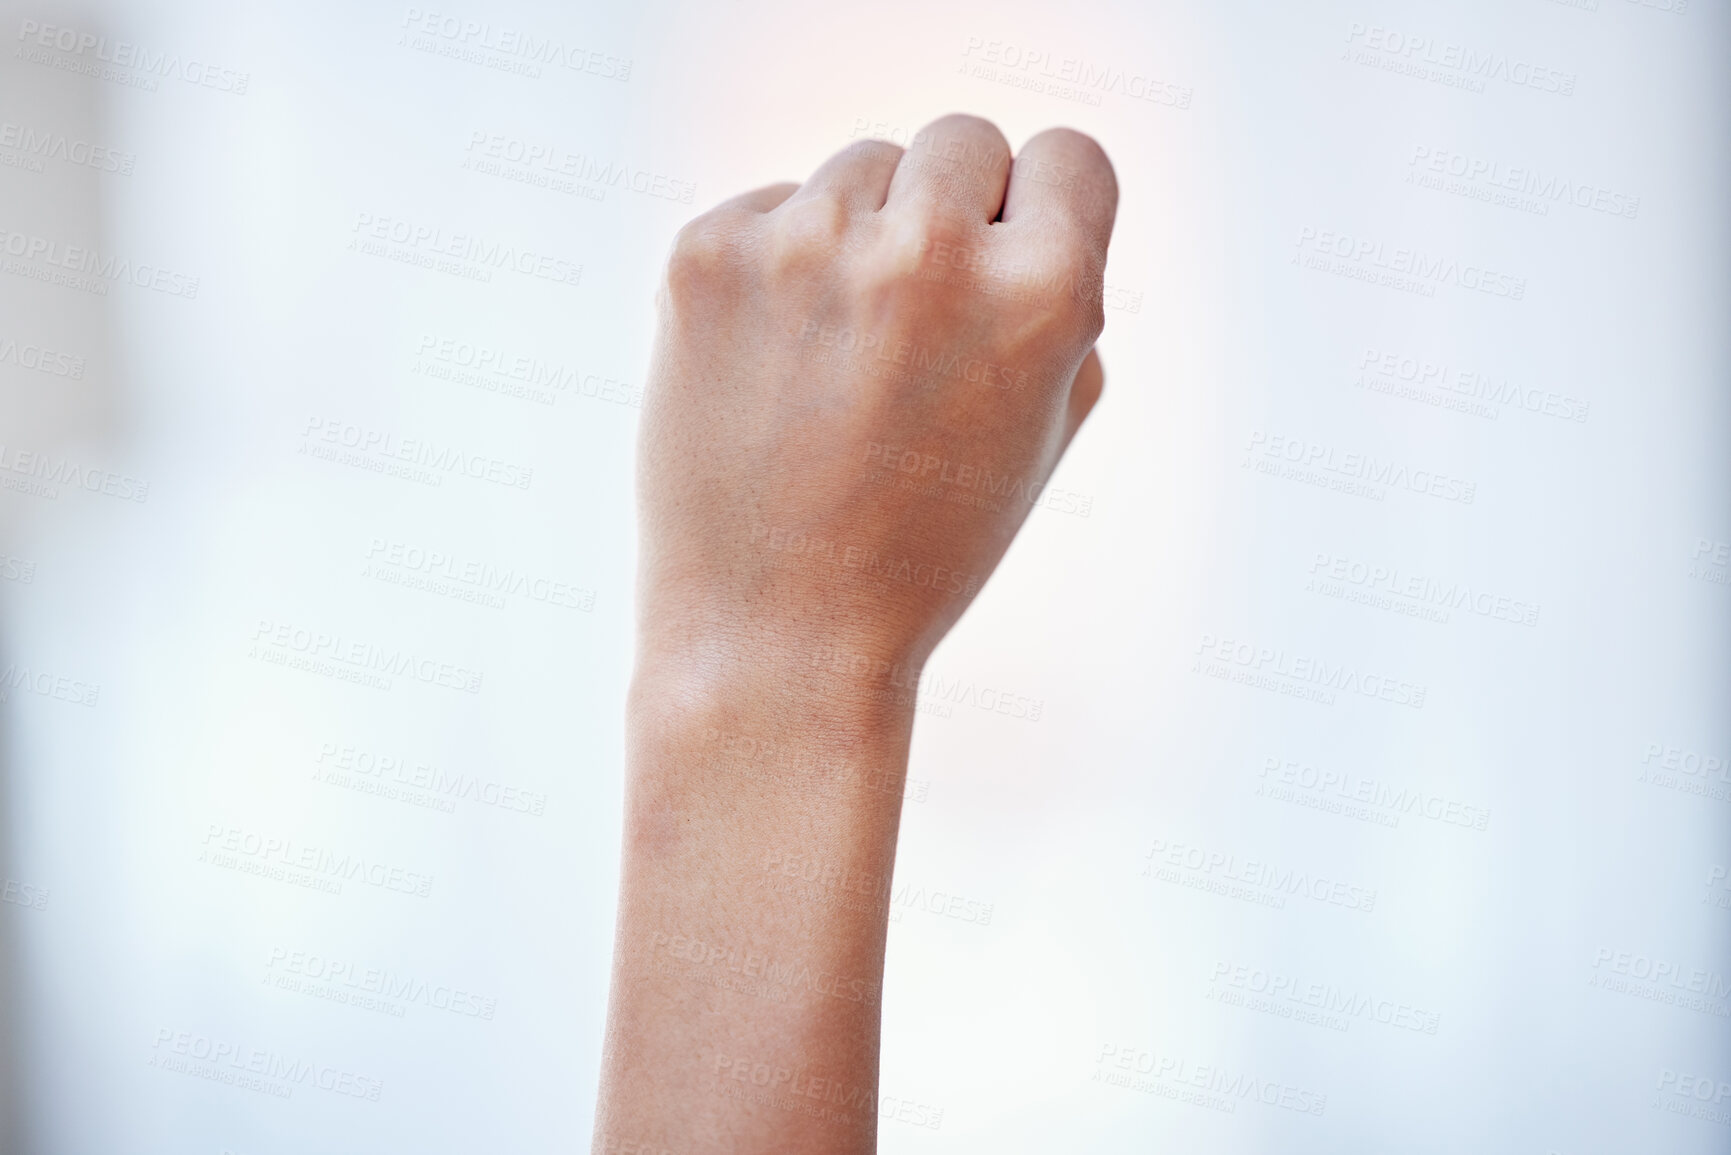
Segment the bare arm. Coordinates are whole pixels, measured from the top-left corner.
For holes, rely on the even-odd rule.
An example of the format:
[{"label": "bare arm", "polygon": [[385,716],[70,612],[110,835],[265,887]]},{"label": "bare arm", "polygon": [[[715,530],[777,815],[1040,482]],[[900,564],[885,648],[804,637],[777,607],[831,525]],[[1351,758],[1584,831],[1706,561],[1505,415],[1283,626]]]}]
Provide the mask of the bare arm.
[{"label": "bare arm", "polygon": [[856,143],[826,162],[807,182],[751,192],[696,219],[679,234],[664,281],[640,455],[639,648],[629,707],[623,877],[595,1145],[596,1152],[868,1152],[874,1150],[881,993],[889,894],[919,669],[998,563],[1073,434],[1100,394],[1101,278],[1118,195],[1110,165],[1094,141],[1064,129],[1039,134],[1015,158],[994,126],[954,115],[929,125],[907,153],[881,141]]}]

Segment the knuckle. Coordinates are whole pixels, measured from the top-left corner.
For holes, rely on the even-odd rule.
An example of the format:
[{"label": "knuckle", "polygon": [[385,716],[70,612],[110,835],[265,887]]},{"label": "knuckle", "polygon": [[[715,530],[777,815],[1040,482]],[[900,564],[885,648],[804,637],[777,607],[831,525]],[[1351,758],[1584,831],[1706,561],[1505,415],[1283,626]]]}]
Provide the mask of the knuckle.
[{"label": "knuckle", "polygon": [[1054,127],[1038,133],[1024,146],[1024,150],[1049,148],[1078,163],[1091,161],[1111,171],[1111,162],[1103,147],[1091,135],[1066,127]]},{"label": "knuckle", "polygon": [[1064,287],[1062,311],[1077,333],[1091,345],[1098,337],[1105,327],[1104,293],[1101,278],[1094,269],[1071,267],[1059,283]]},{"label": "knuckle", "polygon": [[1115,207],[1119,193],[1114,167],[1104,148],[1091,136],[1070,128],[1055,128],[1042,131],[1023,145],[1021,157],[1052,165],[1061,172],[1074,175],[1070,183],[1073,192],[1099,204],[1086,206],[1095,213]]},{"label": "knuckle", "polygon": [[1095,292],[1080,307],[1080,325],[1087,344],[1092,345],[1103,332],[1106,321],[1102,294]]},{"label": "knuckle", "polygon": [[819,191],[809,195],[797,196],[785,202],[777,216],[779,235],[799,241],[812,241],[821,243],[837,239],[847,231],[850,215],[848,208],[843,200],[827,191]]},{"label": "knuckle", "polygon": [[1049,290],[1051,296],[1064,302],[1078,310],[1087,305],[1101,303],[1099,267],[1083,246],[1068,244],[1045,249],[1028,262],[1031,277],[1036,284]]},{"label": "knuckle", "polygon": [[1091,346],[1104,330],[1105,316],[1102,298],[1097,284],[1054,277],[1046,282],[1038,304],[1030,304],[1030,309],[1039,313],[1043,322],[1040,328],[1051,345],[1066,347],[1076,342],[1084,347]]},{"label": "knuckle", "polygon": [[976,215],[963,206],[947,198],[926,198],[908,208],[903,214],[902,242],[913,244],[921,254],[929,258],[937,254],[940,261],[945,253],[964,256],[980,253],[986,241],[984,230],[979,226]]},{"label": "knuckle", "polygon": [[901,167],[927,174],[973,177],[1000,173],[1010,162],[1011,152],[1008,142],[994,124],[977,117],[958,114],[942,118],[925,127],[912,140]]},{"label": "knuckle", "polygon": [[1085,299],[1076,293],[1054,292],[1043,308],[1038,309],[1043,322],[1039,327],[1043,342],[1054,348],[1068,348],[1075,344],[1088,347],[1096,341],[1104,327],[1104,312],[1098,299]]},{"label": "knuckle", "polygon": [[900,227],[887,231],[880,240],[877,266],[885,275],[898,277],[909,285],[934,293],[953,291],[944,287],[969,283],[978,278],[990,278],[997,264],[994,255],[984,243],[984,239],[942,206],[932,205],[899,222]]},{"label": "knuckle", "polygon": [[706,214],[689,222],[676,234],[670,250],[666,268],[667,291],[675,301],[697,295],[728,277],[737,263],[739,243],[734,233],[718,216]]},{"label": "knuckle", "polygon": [[1001,130],[991,121],[974,115],[962,113],[951,113],[934,120],[916,135],[916,140],[922,139],[929,140],[951,134],[961,134],[1002,145],[1008,151],[1008,142]]},{"label": "knuckle", "polygon": [[771,273],[802,275],[816,268],[831,264],[843,249],[851,218],[847,205],[835,196],[820,193],[788,201],[777,215],[769,255]]},{"label": "knuckle", "polygon": [[891,142],[877,139],[862,139],[851,143],[844,148],[840,155],[850,161],[885,164],[893,167],[903,155],[904,150],[899,146]]}]

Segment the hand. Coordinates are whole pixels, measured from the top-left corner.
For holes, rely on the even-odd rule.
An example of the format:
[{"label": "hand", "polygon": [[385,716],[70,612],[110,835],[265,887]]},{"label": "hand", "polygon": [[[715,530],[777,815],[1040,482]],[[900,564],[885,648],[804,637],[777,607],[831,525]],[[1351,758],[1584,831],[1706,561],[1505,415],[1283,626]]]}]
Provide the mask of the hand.
[{"label": "hand", "polygon": [[958,115],[941,118],[916,137],[909,152],[878,140],[854,143],[830,159],[803,185],[779,184],[737,197],[689,223],[675,240],[662,291],[640,458],[642,632],[647,652],[748,651],[762,655],[826,643],[917,668],[970,602],[1001,557],[1077,428],[1100,396],[1103,375],[1091,347],[1102,328],[1102,274],[1118,196],[1111,164],[1091,138],[1060,128],[1034,136],[1014,162],[1002,133],[983,119]]},{"label": "hand", "polygon": [[596,1150],[860,1153],[874,1150],[881,978],[918,669],[997,564],[1075,431],[1100,395],[1101,278],[1118,195],[1110,164],[1091,139],[1063,129],[1037,135],[1013,164],[1003,136],[986,121],[953,115],[924,130],[908,153],[881,141],[853,144],[799,186],[778,185],[739,197],[696,220],[678,235],[663,285],[640,457],[639,649],[627,720],[626,821],[614,970],[596,1121]]}]

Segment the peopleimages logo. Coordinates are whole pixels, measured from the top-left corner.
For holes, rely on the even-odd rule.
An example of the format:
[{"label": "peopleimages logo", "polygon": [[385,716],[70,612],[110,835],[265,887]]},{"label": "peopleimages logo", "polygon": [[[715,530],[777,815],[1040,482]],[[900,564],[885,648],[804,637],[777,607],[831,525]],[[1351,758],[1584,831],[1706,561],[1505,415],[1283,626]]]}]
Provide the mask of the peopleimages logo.
[{"label": "peopleimages logo", "polygon": [[382,1095],[382,1080],[324,1064],[297,1059],[275,1052],[165,1027],[157,1031],[149,1066],[240,1086],[289,1099],[295,1086],[310,1086],[327,1092],[377,1102]]},{"label": "peopleimages logo", "polygon": [[198,297],[200,279],[162,266],[139,263],[111,254],[104,256],[92,248],[66,244],[51,238],[14,231],[0,225],[0,252],[23,263],[7,262],[3,271],[103,295],[107,294],[107,283],[123,282],[169,295],[190,299]]},{"label": "peopleimages logo", "polygon": [[1299,1113],[1319,1116],[1325,1114],[1328,1095],[1307,1089],[1263,1079],[1213,1063],[1200,1063],[1178,1055],[1160,1053],[1130,1045],[1106,1044],[1102,1044],[1092,1081],[1179,1099],[1182,1091],[1201,1092],[1203,1097],[1182,1100],[1234,1114],[1240,1102],[1250,1101]]},{"label": "peopleimages logo", "polygon": [[[550,178],[566,178],[576,183],[601,188],[622,188],[647,197],[685,204],[693,203],[696,184],[663,173],[580,152],[572,152],[549,142],[531,141],[478,129],[471,134],[464,167],[475,167],[484,162],[495,162],[494,170],[475,168],[490,175],[501,175],[510,166]],[[533,184],[544,183],[538,180],[528,180]]]},{"label": "peopleimages logo", "polygon": [[492,270],[506,270],[548,281],[575,286],[581,283],[583,264],[470,234],[451,232],[440,227],[360,211],[353,227],[349,247],[353,250],[414,265],[458,273],[476,280],[491,281]]},{"label": "peopleimages logo", "polygon": [[[1283,910],[1285,896],[1303,897],[1321,903],[1370,914],[1375,909],[1377,890],[1256,859],[1241,860],[1238,855],[1165,839],[1156,839],[1146,856],[1142,875],[1246,900]],[[1235,893],[1246,888],[1261,894]]]},{"label": "peopleimages logo", "polygon": [[329,997],[322,988],[343,988],[342,993],[377,996],[398,1004],[419,1004],[456,1015],[492,1021],[496,1015],[497,999],[445,984],[432,983],[385,968],[365,966],[350,960],[276,946],[271,949],[265,969],[281,978],[304,981],[321,986],[307,988],[306,993]]},{"label": "peopleimages logo", "polygon": [[751,979],[759,980],[784,998],[785,991],[802,991],[846,1002],[877,1006],[881,998],[881,989],[876,981],[864,978],[849,978],[799,959],[778,958],[764,952],[729,944],[721,944],[681,933],[657,931],[650,936],[649,953]]},{"label": "peopleimages logo", "polygon": [[[445,475],[455,474],[512,488],[528,489],[533,479],[533,468],[417,438],[403,438],[391,433],[336,419],[313,416],[307,420],[300,453],[348,464],[370,463],[380,472],[392,466],[415,467],[405,470],[415,480],[430,479],[432,484],[441,484]],[[346,458],[341,451],[350,451]]]},{"label": "peopleimages logo", "polygon": [[[246,94],[251,74],[209,63],[76,29],[22,19],[17,39],[23,46],[16,55],[33,62],[154,91],[162,79],[177,79],[186,83],[236,95]],[[65,54],[58,57],[47,54],[46,48]]]},{"label": "peopleimages logo", "polygon": [[0,336],[0,364],[11,364],[51,376],[79,379],[84,377],[86,362],[84,357],[70,353],[57,351],[32,343],[21,344],[14,338]]},{"label": "peopleimages logo", "polygon": [[421,585],[441,593],[453,592],[465,600],[493,600],[503,606],[502,595],[519,596],[527,600],[585,612],[593,611],[596,591],[512,568],[504,568],[476,559],[462,559],[448,552],[375,536],[366,553],[363,574],[401,585]]},{"label": "peopleimages logo", "polygon": [[[540,75],[539,66],[545,65],[623,83],[630,80],[632,61],[509,26],[476,20],[408,6],[400,25],[405,31],[407,46],[536,77]],[[494,53],[497,60],[485,56]]]},{"label": "peopleimages logo", "polygon": [[484,672],[401,649],[267,619],[259,619],[248,655],[267,662],[321,673],[334,672],[350,675],[342,680],[359,680],[388,690],[391,677],[406,676],[423,683],[469,693],[480,693]]},{"label": "peopleimages logo", "polygon": [[1351,693],[1417,709],[1422,708],[1428,688],[1383,674],[1275,648],[1203,633],[1194,653],[1199,657],[1192,670],[1305,697],[1315,697],[1329,705],[1334,701],[1332,691]]},{"label": "peopleimages logo", "polygon": [[1423,1034],[1436,1035],[1440,1024],[1440,1013],[1397,1000],[1376,997],[1355,988],[1343,988],[1329,983],[1304,981],[1291,975],[1225,961],[1216,962],[1210,981],[1214,988],[1214,1000],[1233,1004],[1234,1000],[1224,992],[1235,991],[1255,996],[1265,996],[1276,1004],[1287,1003],[1341,1019],[1358,1019]]},{"label": "peopleimages logo", "polygon": [[237,856],[280,871],[298,871],[326,886],[314,887],[338,894],[343,881],[356,881],[378,889],[423,897],[429,897],[434,877],[396,864],[298,842],[293,839],[266,835],[228,824],[208,823],[201,856],[213,865],[233,867]]},{"label": "peopleimages logo", "polygon": [[[1678,1114],[1690,1115],[1723,1124],[1731,1124],[1731,1109],[1722,1106],[1731,1095],[1731,1081],[1706,1076],[1683,1073],[1667,1068],[1661,1068],[1657,1088],[1662,1097],[1654,1103],[1654,1107]],[[1711,1103],[1711,1108],[1704,1106]]]},{"label": "peopleimages logo", "polygon": [[1354,587],[1375,598],[1381,594],[1398,600],[1415,616],[1425,616],[1424,610],[1464,610],[1482,617],[1527,626],[1536,626],[1540,611],[1539,605],[1481,589],[1456,581],[1444,582],[1425,575],[1401,570],[1398,566],[1385,566],[1318,551],[1309,569],[1314,580]]},{"label": "peopleimages logo", "polygon": [[321,744],[315,762],[329,774],[351,775],[379,784],[392,784],[427,793],[442,802],[467,801],[507,811],[539,816],[545,813],[547,794],[477,775],[454,772],[399,754],[379,752],[350,745],[327,742]]},{"label": "peopleimages logo", "polygon": [[1527,283],[1526,279],[1477,264],[1428,254],[1412,248],[1388,246],[1382,241],[1304,225],[1297,240],[1294,262],[1305,256],[1345,262],[1341,272],[1348,276],[1354,270],[1372,275],[1358,278],[1370,280],[1378,274],[1391,278],[1390,285],[1428,290],[1421,295],[1434,295],[1435,285],[1449,285],[1514,301],[1523,300]]},{"label": "peopleimages logo", "polygon": [[50,890],[19,880],[0,876],[0,902],[31,909],[41,910],[46,909],[50,896]]},{"label": "peopleimages logo", "polygon": [[1334,810],[1333,803],[1357,804],[1386,813],[1385,825],[1397,826],[1401,815],[1415,815],[1440,823],[1482,831],[1488,828],[1490,809],[1477,807],[1415,787],[1399,786],[1383,781],[1276,757],[1266,757],[1258,774],[1262,782],[1256,793],[1282,801],[1295,800],[1319,809]]},{"label": "peopleimages logo", "polygon": [[1731,1017],[1731,982],[1724,973],[1690,965],[1678,959],[1601,947],[1595,953],[1588,986],[1678,1007],[1721,1018]]},{"label": "peopleimages logo", "polygon": [[1574,94],[1577,75],[1500,53],[1480,50],[1427,36],[1355,21],[1349,23],[1347,58],[1352,61],[1482,93],[1487,81],[1497,81],[1563,96]]},{"label": "peopleimages logo", "polygon": [[105,469],[80,465],[68,459],[54,457],[48,453],[23,450],[0,443],[0,475],[8,473],[24,475],[29,481],[14,483],[14,479],[0,476],[0,488],[14,488],[53,500],[59,496],[58,486],[81,489],[122,500],[142,503],[148,499],[149,483]]},{"label": "peopleimages logo", "polygon": [[1177,109],[1189,109],[1194,94],[1190,87],[1170,82],[1149,71],[1115,67],[1077,57],[1019,46],[1002,40],[969,36],[964,48],[962,72],[1015,87],[1056,95],[1098,106],[1104,93]]},{"label": "peopleimages logo", "polygon": [[6,121],[0,123],[0,149],[13,151],[30,160],[31,171],[43,171],[41,161],[56,160],[73,166],[122,175],[131,175],[136,163],[136,155],[48,129]]},{"label": "peopleimages logo", "polygon": [[1461,504],[1472,504],[1476,495],[1477,483],[1436,471],[1416,468],[1368,453],[1343,450],[1323,442],[1257,429],[1252,431],[1245,449],[1247,465],[1255,464],[1259,471],[1296,480],[1312,482],[1345,493],[1381,500],[1387,489],[1400,489]]},{"label": "peopleimages logo", "polygon": [[[1511,202],[1511,207],[1536,207],[1540,215],[1547,215],[1551,203],[1562,203],[1616,217],[1634,219],[1639,212],[1640,198],[1586,182],[1580,182],[1529,166],[1507,165],[1500,161],[1466,154],[1439,147],[1416,145],[1409,160],[1408,182],[1426,176],[1455,178],[1467,186],[1482,186],[1489,190],[1531,198],[1532,205],[1519,201]],[[1440,183],[1426,187],[1445,188]]]},{"label": "peopleimages logo", "polygon": [[29,667],[13,662],[0,671],[0,704],[9,701],[13,692],[20,690],[72,704],[92,707],[97,704],[101,688],[98,684],[40,669],[33,670]]},{"label": "peopleimages logo", "polygon": [[1367,347],[1361,356],[1358,385],[1374,391],[1428,399],[1442,407],[1495,419],[1499,412],[1495,407],[1517,407],[1530,413],[1578,422],[1586,420],[1591,403],[1562,393],[1518,385],[1505,375],[1498,376],[1473,368],[1457,368],[1441,358],[1433,359]]}]

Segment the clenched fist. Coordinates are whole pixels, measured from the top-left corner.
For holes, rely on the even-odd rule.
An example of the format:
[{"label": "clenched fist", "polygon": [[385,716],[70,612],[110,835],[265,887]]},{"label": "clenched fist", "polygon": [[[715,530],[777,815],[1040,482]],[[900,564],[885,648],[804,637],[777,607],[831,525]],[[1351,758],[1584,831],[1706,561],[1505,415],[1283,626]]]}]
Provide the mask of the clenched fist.
[{"label": "clenched fist", "polygon": [[995,567],[1102,388],[1093,343],[1102,328],[1102,275],[1118,197],[1112,168],[1093,140],[1065,129],[1039,134],[1014,158],[996,127],[955,115],[930,125],[907,152],[881,141],[852,144],[800,185],[773,185],[721,205],[680,231],[663,281],[639,463],[641,557],[637,665],[628,706],[624,848],[612,987],[594,1134],[596,1152],[867,1153],[875,1148],[880,1010],[889,900],[919,668]]},{"label": "clenched fist", "polygon": [[987,121],[960,115],[943,118],[918,135],[908,151],[878,140],[855,143],[831,158],[802,185],[776,185],[738,197],[695,219],[677,235],[663,285],[640,457],[642,623],[653,647],[845,646],[917,667],[971,600],[1003,554],[1076,429],[1100,395],[1102,375],[1091,348],[1102,327],[1102,276],[1118,198],[1112,167],[1092,139],[1062,128],[1036,135],[1014,159],[1002,134]]}]

